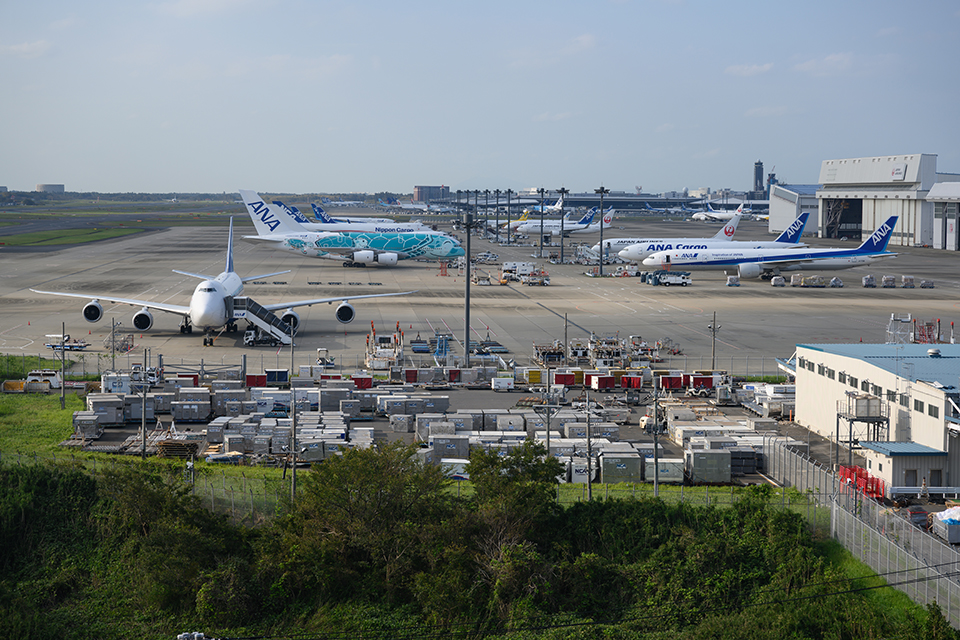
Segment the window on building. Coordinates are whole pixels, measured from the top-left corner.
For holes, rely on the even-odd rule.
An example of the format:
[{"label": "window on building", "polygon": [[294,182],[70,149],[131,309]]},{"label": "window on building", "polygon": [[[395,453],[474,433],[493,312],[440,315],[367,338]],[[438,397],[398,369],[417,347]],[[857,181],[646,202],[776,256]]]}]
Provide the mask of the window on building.
[{"label": "window on building", "polygon": [[899,402],[901,406],[905,407],[909,407],[909,398],[907,394],[901,393],[899,397]]},{"label": "window on building", "polygon": [[834,380],[835,378],[835,370],[831,369],[832,368],[827,368],[826,371],[826,375],[830,380]]},{"label": "window on building", "polygon": [[882,463],[878,463],[878,472],[883,472]]},{"label": "window on building", "polygon": [[825,368],[823,364],[818,364],[817,367],[817,373],[822,376],[825,375]]},{"label": "window on building", "polygon": [[887,401],[892,402],[896,402],[897,400],[897,395],[896,391],[892,390],[887,390],[886,393],[886,397]]},{"label": "window on building", "polygon": [[916,399],[915,399],[913,403],[913,407],[915,411],[922,413],[924,412],[924,402],[920,400]]},{"label": "window on building", "polygon": [[939,407],[933,404],[928,404],[927,411],[928,409],[928,415],[935,418],[939,418]]},{"label": "window on building", "polygon": [[838,375],[838,382],[842,384],[845,384],[847,380],[847,376],[844,372],[840,372]]},{"label": "window on building", "polygon": [[871,393],[874,395],[882,397],[883,391],[881,387],[877,385],[871,385]]},{"label": "window on building", "polygon": [[807,367],[806,366],[806,359],[802,357],[798,358],[797,363],[798,367],[803,368]]},{"label": "window on building", "polygon": [[861,391],[868,392],[869,392],[870,388],[870,384],[869,381],[865,380],[863,382],[862,380],[860,387]]},{"label": "window on building", "polygon": [[808,361],[807,364],[807,370],[813,372],[815,369],[815,365],[812,361]]},{"label": "window on building", "polygon": [[852,376],[848,376],[848,385],[854,388],[857,388],[859,383],[857,378],[856,378]]}]

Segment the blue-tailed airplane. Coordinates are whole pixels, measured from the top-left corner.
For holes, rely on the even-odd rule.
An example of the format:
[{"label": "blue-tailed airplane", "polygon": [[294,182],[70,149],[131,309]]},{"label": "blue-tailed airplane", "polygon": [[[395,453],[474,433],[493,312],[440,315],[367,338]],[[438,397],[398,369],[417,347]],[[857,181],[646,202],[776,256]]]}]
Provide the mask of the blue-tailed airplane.
[{"label": "blue-tailed airplane", "polygon": [[236,331],[238,319],[252,320],[248,314],[262,314],[262,309],[268,312],[283,311],[279,315],[281,334],[278,341],[289,345],[289,328],[296,330],[300,323],[299,315],[292,309],[304,306],[339,303],[334,315],[340,323],[350,323],[356,315],[350,300],[411,294],[415,291],[397,293],[373,294],[300,300],[266,305],[260,305],[246,298],[242,306],[234,303],[241,296],[244,283],[289,272],[284,271],[241,278],[234,270],[233,255],[233,222],[231,217],[230,222],[225,270],[216,277],[177,270],[173,272],[202,280],[195,288],[188,305],[179,305],[162,302],[124,298],[104,295],[31,290],[36,293],[85,299],[90,301],[81,309],[84,319],[92,323],[98,322],[105,314],[101,302],[132,305],[142,308],[133,315],[132,324],[137,331],[146,331],[152,328],[154,320],[151,310],[161,311],[181,316],[180,333],[192,333],[194,327],[204,331],[204,346],[215,344],[213,332],[219,329],[220,333]]},{"label": "blue-tailed airplane", "polygon": [[245,240],[267,244],[276,248],[306,256],[345,261],[343,266],[363,266],[370,265],[393,266],[400,260],[415,258],[434,260],[455,258],[465,253],[458,240],[445,233],[428,230],[400,232],[391,229],[371,230],[310,231],[279,207],[267,205],[254,191],[240,189],[240,194],[257,230],[258,236],[244,236]]},{"label": "blue-tailed airplane", "polygon": [[[774,241],[736,241],[731,239],[741,216],[737,215],[730,221],[713,237],[700,239],[690,238],[678,238],[658,240],[640,240],[621,249],[617,255],[622,259],[634,262],[641,262],[650,255],[659,252],[673,250],[720,249],[781,249],[787,246],[803,246],[799,242],[810,212],[803,212]],[[607,246],[606,239],[603,246]]]},{"label": "blue-tailed airplane", "polygon": [[[333,218],[321,207],[315,203],[311,203],[316,223],[324,224],[339,223],[358,223],[363,224],[367,223],[388,224],[398,224],[395,220],[388,218],[358,217],[359,218],[341,217]],[[301,223],[311,223],[305,217]],[[273,204],[279,204],[277,200]]]},{"label": "blue-tailed airplane", "polygon": [[882,224],[857,249],[845,249],[800,247],[780,249],[727,249],[713,248],[702,250],[673,250],[654,253],[642,261],[645,266],[681,270],[720,270],[738,274],[741,278],[772,277],[784,271],[793,271],[806,269],[823,270],[834,270],[866,265],[878,260],[893,257],[898,254],[885,251],[899,216],[891,216]]}]

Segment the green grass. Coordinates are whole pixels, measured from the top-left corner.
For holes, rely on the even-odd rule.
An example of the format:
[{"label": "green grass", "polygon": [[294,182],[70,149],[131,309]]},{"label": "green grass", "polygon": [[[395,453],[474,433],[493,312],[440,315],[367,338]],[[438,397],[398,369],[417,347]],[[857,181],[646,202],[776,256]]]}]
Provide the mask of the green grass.
[{"label": "green grass", "polygon": [[43,246],[86,243],[120,237],[142,232],[141,228],[117,228],[115,229],[60,229],[38,232],[0,236],[0,243],[10,246]]},{"label": "green grass", "polygon": [[42,453],[59,452],[63,450],[56,446],[73,432],[72,421],[73,412],[84,408],[84,402],[73,393],[66,394],[66,409],[60,410],[60,395],[25,394],[5,393],[0,396],[0,451],[6,455],[16,452]]}]

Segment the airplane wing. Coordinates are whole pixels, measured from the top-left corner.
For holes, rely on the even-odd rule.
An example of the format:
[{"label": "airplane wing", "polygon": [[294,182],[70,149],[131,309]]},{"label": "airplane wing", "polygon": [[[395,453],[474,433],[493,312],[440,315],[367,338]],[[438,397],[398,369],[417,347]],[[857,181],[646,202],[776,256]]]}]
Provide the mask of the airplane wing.
[{"label": "airplane wing", "polygon": [[46,291],[31,289],[29,290],[36,293],[60,296],[102,301],[121,304],[126,304],[135,306],[139,306],[180,315],[188,315],[190,311],[190,307],[186,306],[140,300],[98,295],[73,293]]},{"label": "airplane wing", "polygon": [[302,300],[266,305],[261,305],[268,310],[273,311],[304,306],[310,306],[318,304],[341,302],[346,302],[359,299],[385,297],[407,295],[418,292],[418,289],[413,291],[381,294],[348,295],[326,298]]}]

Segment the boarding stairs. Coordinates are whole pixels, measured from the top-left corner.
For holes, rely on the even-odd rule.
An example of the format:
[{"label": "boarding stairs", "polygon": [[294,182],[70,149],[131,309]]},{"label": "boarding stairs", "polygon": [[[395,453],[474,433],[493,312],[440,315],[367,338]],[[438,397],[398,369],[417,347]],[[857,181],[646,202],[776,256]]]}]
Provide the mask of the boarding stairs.
[{"label": "boarding stairs", "polygon": [[289,345],[291,341],[291,327],[285,322],[251,298],[247,297],[233,297],[232,302],[234,320],[243,319],[247,321],[273,336],[283,345]]}]

